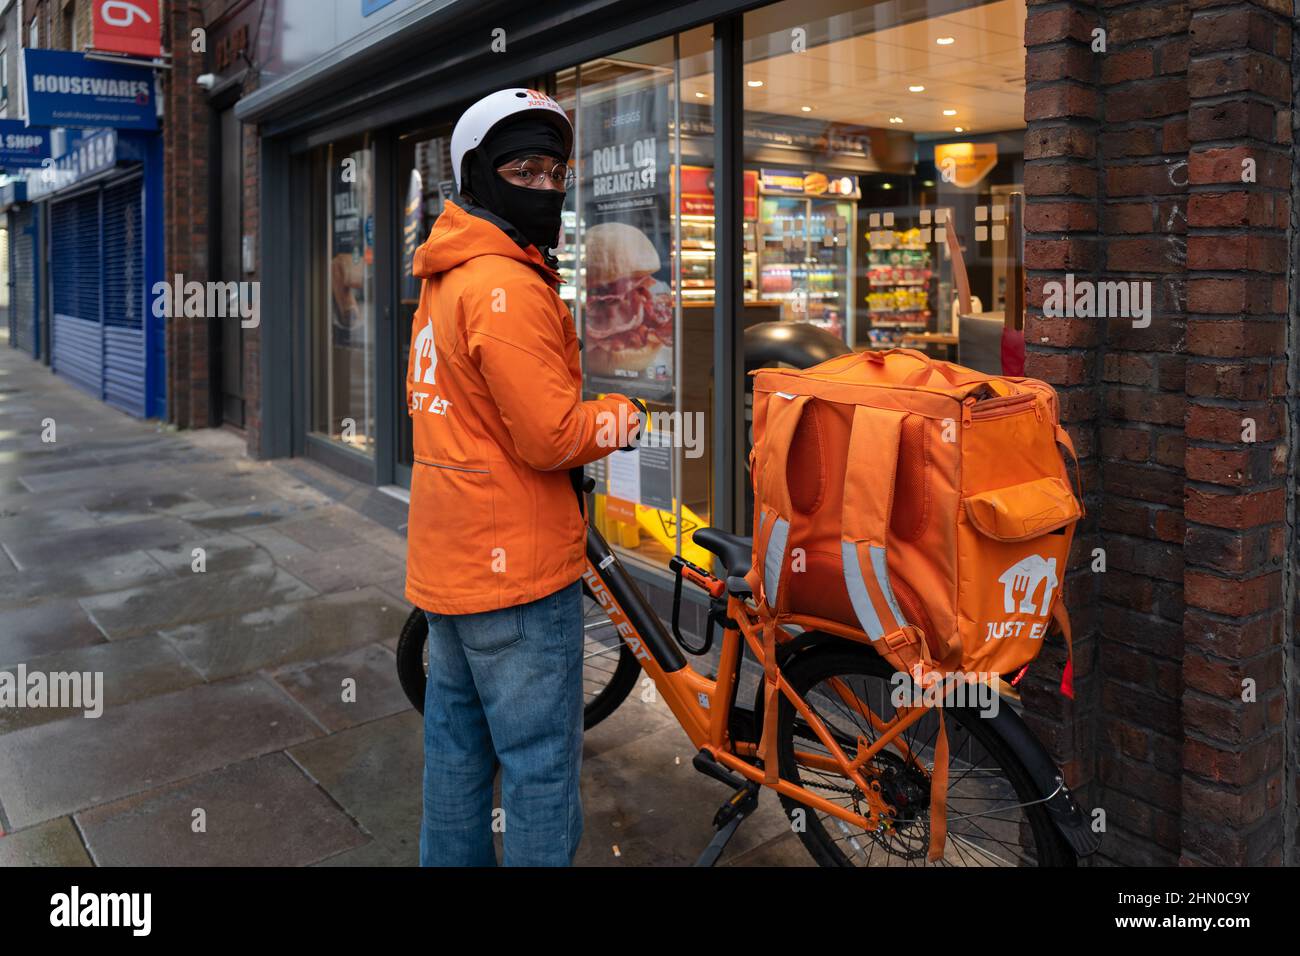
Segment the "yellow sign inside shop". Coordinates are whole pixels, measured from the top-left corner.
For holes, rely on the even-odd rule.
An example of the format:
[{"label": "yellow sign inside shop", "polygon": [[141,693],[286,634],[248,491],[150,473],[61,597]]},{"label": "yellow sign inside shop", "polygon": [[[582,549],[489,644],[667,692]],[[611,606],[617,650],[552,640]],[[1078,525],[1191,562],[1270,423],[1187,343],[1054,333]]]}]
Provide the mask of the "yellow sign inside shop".
[{"label": "yellow sign inside shop", "polygon": [[934,162],[942,180],[962,188],[969,188],[979,183],[992,171],[998,160],[996,143],[967,143],[936,144]]}]

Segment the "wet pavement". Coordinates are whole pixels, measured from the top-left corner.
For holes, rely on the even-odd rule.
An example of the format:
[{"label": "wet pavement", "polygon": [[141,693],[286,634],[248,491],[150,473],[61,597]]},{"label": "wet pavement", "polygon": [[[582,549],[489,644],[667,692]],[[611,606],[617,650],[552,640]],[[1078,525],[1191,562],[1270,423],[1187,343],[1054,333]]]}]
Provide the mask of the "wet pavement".
[{"label": "wet pavement", "polygon": [[[85,395],[0,341],[0,671],[87,672],[103,674],[103,713],[96,719],[48,706],[0,709],[0,865],[415,865],[420,810],[421,720],[401,695],[392,649],[410,606],[402,599],[404,506],[396,499],[304,460],[259,463],[246,458],[242,436],[224,429],[183,432],[131,418]],[[711,819],[728,791],[691,768],[691,745],[662,702],[639,689],[607,720],[587,733],[584,752],[585,831],[579,865],[687,865],[712,837]],[[722,865],[811,865],[769,793],[730,845]],[[343,700],[344,681],[355,681],[355,700]]]}]

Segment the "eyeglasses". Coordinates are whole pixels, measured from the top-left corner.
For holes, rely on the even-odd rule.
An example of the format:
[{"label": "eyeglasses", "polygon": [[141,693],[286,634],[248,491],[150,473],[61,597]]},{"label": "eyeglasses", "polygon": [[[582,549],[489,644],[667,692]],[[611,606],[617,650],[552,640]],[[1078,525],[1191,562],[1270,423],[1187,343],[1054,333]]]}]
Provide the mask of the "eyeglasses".
[{"label": "eyeglasses", "polygon": [[537,187],[543,184],[544,179],[549,179],[553,185],[565,190],[573,187],[576,178],[574,172],[566,164],[539,157],[530,157],[523,160],[517,166],[503,167],[498,171],[513,173],[519,180],[521,185],[528,187]]}]

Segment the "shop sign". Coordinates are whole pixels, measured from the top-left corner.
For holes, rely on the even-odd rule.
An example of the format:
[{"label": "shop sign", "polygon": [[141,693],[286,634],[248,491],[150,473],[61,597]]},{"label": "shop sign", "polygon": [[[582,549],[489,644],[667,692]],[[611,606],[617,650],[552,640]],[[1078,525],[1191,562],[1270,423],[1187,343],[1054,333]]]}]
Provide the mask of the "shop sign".
[{"label": "shop sign", "polygon": [[249,24],[243,23],[234,28],[228,33],[217,40],[214,48],[217,73],[226,72],[241,57],[248,61],[249,47]]},{"label": "shop sign", "polygon": [[94,0],[92,24],[93,45],[97,51],[114,52],[149,58],[159,57],[161,53],[161,21],[158,0]]},{"label": "shop sign", "polygon": [[685,166],[681,166],[681,197],[680,210],[683,215],[713,216],[714,210],[713,171],[711,167]]},{"label": "shop sign", "polygon": [[28,106],[28,124],[33,126],[108,127],[141,130],[154,130],[158,128],[155,78],[152,69],[127,64],[90,60],[80,53],[39,49],[27,49],[23,51],[25,84]]},{"label": "shop sign", "polygon": [[763,194],[855,199],[860,197],[857,176],[831,176],[816,170],[792,170],[764,169],[760,171],[759,188]]},{"label": "shop sign", "polygon": [[121,155],[116,131],[110,129],[95,132],[76,142],[65,152],[51,160],[40,171],[32,170],[27,173],[29,199],[34,200],[117,166],[119,159],[128,158]]},{"label": "shop sign", "polygon": [[51,155],[50,129],[42,127],[29,127],[21,120],[2,119],[0,123],[0,168],[7,169],[30,167],[38,168],[46,164]]},{"label": "shop sign", "polygon": [[934,161],[942,179],[961,188],[969,188],[981,182],[996,165],[998,157],[996,143],[966,143],[939,144],[935,146]]},{"label": "shop sign", "polygon": [[[683,166],[681,170],[681,187],[682,193],[680,210],[683,215],[713,216],[715,212],[713,171],[712,167]],[[757,192],[758,172],[754,170],[745,170],[743,174],[743,191],[744,219],[754,219],[757,215]]]}]

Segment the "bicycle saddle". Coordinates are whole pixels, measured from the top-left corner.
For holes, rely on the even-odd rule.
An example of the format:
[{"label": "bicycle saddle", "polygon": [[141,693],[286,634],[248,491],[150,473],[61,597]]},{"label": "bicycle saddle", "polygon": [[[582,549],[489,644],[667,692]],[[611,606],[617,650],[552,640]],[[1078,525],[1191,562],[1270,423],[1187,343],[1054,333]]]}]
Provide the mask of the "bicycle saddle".
[{"label": "bicycle saddle", "polygon": [[753,541],[751,537],[744,537],[727,533],[711,527],[705,527],[696,529],[693,536],[694,542],[719,557],[725,567],[727,576],[743,578],[751,568]]}]

